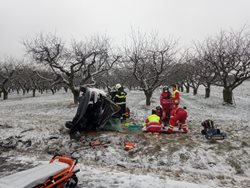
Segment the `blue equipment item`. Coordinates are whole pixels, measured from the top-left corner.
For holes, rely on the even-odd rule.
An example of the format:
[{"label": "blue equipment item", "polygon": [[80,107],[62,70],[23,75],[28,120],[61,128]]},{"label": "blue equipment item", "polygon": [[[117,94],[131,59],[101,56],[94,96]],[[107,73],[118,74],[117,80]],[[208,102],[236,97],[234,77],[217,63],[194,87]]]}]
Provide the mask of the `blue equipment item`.
[{"label": "blue equipment item", "polygon": [[211,140],[221,140],[225,139],[226,135],[225,133],[221,133],[220,130],[221,129],[209,129],[206,133],[205,135],[206,139]]},{"label": "blue equipment item", "polygon": [[128,130],[133,132],[140,131],[142,130],[143,126],[144,125],[135,124],[131,124],[129,125],[128,126]]},{"label": "blue equipment item", "polygon": [[214,123],[213,121],[208,119],[208,120],[203,121],[201,124],[201,125],[204,129],[201,131],[202,135],[204,135],[206,139],[211,140],[221,140],[225,139],[226,135],[226,134],[221,132],[220,129],[215,128]]}]

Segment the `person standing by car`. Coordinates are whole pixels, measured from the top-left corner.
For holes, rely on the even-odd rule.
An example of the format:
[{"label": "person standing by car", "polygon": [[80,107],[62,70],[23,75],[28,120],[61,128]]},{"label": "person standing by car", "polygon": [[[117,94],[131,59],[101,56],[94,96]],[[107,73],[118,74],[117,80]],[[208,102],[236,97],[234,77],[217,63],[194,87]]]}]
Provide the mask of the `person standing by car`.
[{"label": "person standing by car", "polygon": [[116,84],[116,87],[117,91],[115,95],[113,101],[114,99],[114,103],[118,105],[120,107],[120,111],[116,114],[114,116],[119,118],[123,121],[126,120],[126,98],[127,94],[124,90],[124,88],[120,85],[122,84]]}]

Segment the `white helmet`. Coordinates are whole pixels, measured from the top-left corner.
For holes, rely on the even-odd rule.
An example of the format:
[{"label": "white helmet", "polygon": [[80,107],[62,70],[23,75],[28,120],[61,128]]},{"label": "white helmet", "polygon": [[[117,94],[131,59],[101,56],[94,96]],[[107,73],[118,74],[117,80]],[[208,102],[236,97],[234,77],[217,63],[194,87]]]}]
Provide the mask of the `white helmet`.
[{"label": "white helmet", "polygon": [[121,83],[120,85],[119,83],[115,85],[116,90],[117,89],[120,89],[121,87]]}]

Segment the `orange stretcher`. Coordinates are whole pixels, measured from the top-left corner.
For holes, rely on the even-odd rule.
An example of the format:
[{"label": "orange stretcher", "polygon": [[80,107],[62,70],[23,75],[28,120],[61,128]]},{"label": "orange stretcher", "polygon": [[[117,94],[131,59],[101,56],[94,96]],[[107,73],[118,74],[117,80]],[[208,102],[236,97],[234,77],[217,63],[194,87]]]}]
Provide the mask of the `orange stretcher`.
[{"label": "orange stretcher", "polygon": [[77,160],[67,156],[54,156],[48,164],[40,165],[30,169],[23,171],[1,178],[0,179],[0,187],[3,188],[76,188],[78,181],[76,174],[79,170],[74,171],[75,165],[77,164]]}]

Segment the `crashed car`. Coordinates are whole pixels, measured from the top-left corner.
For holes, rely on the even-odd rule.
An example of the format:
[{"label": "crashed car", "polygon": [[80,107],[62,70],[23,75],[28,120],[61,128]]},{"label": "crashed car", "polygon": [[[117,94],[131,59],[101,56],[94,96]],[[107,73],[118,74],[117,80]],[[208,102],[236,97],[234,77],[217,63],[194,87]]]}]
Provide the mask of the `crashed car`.
[{"label": "crashed car", "polygon": [[65,125],[69,130],[70,128],[70,134],[71,138],[78,137],[81,131],[84,131],[99,130],[103,129],[112,116],[113,114],[117,113],[120,109],[120,107],[113,102],[113,101],[109,99],[103,91],[95,88],[83,87],[79,90],[82,92],[82,96],[79,99],[79,105],[76,114],[72,120],[73,121],[67,121]]}]

